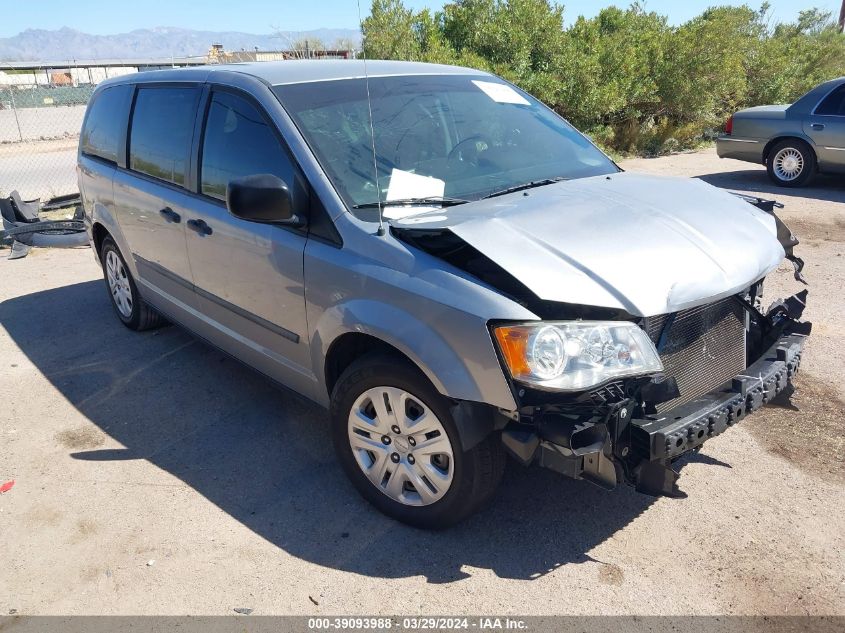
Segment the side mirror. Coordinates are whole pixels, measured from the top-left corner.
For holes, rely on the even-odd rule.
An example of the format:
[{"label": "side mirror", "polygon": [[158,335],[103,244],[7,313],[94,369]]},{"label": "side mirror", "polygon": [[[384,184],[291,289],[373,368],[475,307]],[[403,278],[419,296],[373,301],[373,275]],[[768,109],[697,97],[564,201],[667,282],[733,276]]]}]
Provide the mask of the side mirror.
[{"label": "side mirror", "polygon": [[268,223],[278,223],[296,226],[302,225],[303,221],[292,211],[292,198],[286,183],[275,175],[267,174],[258,174],[232,180],[228,183],[226,195],[227,208],[231,214],[245,220]]}]

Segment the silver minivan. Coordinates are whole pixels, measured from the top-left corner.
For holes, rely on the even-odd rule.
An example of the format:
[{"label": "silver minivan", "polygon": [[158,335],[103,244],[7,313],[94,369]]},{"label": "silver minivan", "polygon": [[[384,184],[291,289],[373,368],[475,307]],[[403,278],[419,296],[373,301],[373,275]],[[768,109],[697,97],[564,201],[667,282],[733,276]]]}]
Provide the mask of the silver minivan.
[{"label": "silver minivan", "polygon": [[496,490],[508,456],[608,488],[624,482],[647,494],[682,496],[672,464],[788,388],[811,325],[800,320],[807,291],[762,308],[763,279],[787,256],[800,276],[801,261],[792,252],[797,241],[774,214],[774,203],[727,193],[700,181],[625,173],[578,131],[528,94],[494,75],[466,68],[386,61],[287,61],[147,72],[109,80],[98,86],[85,116],[78,157],[79,183],[91,244],[102,267],[116,316],[135,331],[173,321],[275,381],[328,408],[337,456],[357,490],[380,510],[399,520],[423,527],[447,527],[475,512]]}]

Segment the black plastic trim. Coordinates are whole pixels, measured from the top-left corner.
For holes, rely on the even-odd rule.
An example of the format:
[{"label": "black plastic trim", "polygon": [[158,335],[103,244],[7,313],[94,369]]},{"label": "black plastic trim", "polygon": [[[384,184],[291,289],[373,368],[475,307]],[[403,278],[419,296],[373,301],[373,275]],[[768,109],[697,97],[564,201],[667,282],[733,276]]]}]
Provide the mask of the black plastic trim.
[{"label": "black plastic trim", "polygon": [[198,295],[223,307],[243,318],[252,322],[274,333],[295,343],[299,343],[300,338],[298,334],[290,331],[249,312],[221,298],[194,285],[195,291]]},{"label": "black plastic trim", "polygon": [[195,289],[194,285],[192,283],[159,264],[155,263],[137,255],[133,255],[134,260],[141,270],[146,268],[191,291]]},{"label": "black plastic trim", "polygon": [[140,264],[142,268],[146,267],[164,277],[194,292],[198,295],[223,307],[237,315],[295,343],[299,343],[300,339],[299,335],[249,312],[197,286],[156,263],[135,255],[136,264]]}]

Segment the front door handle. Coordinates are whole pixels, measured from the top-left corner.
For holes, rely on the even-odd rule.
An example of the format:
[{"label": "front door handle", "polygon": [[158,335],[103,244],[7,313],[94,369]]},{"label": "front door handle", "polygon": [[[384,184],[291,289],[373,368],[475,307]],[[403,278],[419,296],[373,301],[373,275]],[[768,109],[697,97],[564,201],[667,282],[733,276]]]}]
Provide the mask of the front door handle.
[{"label": "front door handle", "polygon": [[165,218],[168,222],[177,223],[181,221],[180,215],[174,211],[169,207],[166,207],[159,211],[160,215]]},{"label": "front door handle", "polygon": [[820,130],[818,131],[825,129],[825,125],[821,123],[812,123],[811,126],[813,130]]},{"label": "front door handle", "polygon": [[204,220],[200,219],[191,219],[186,222],[187,227],[201,235],[210,235],[213,233],[212,229]]}]

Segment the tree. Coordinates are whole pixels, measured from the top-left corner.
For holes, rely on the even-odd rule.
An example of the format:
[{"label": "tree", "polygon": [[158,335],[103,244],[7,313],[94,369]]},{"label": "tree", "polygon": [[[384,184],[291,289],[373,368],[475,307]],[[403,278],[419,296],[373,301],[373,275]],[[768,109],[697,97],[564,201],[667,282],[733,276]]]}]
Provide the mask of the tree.
[{"label": "tree", "polygon": [[310,36],[303,37],[293,32],[286,32],[275,28],[275,36],[281,40],[283,48],[291,54],[294,58],[301,59],[305,59],[310,58],[315,51],[325,51],[326,47],[322,40],[316,37]]},{"label": "tree", "polygon": [[359,48],[358,43],[353,40],[349,38],[337,38],[331,46],[331,50],[344,51],[355,51]]},{"label": "tree", "polygon": [[304,37],[293,40],[292,47],[292,50],[309,52],[326,50],[326,47],[322,40],[316,37]]},{"label": "tree", "polygon": [[411,10],[406,8],[400,0],[373,0],[370,16],[365,19],[362,24],[363,42],[363,49],[367,58],[380,59],[414,60],[420,58],[421,48],[414,28],[417,15]]},{"label": "tree", "polygon": [[363,22],[364,48],[369,58],[416,60],[456,64],[493,71],[529,91],[602,143],[617,150],[659,152],[692,145],[715,131],[730,113],[744,106],[791,101],[819,82],[845,74],[845,37],[829,13],[815,9],[803,10],[793,23],[771,25],[770,7],[765,1],[757,11],[745,6],[711,8],[678,27],[669,26],[666,18],[636,2],[627,9],[605,8],[594,18],[579,17],[568,29],[563,27],[563,8],[551,0],[453,0],[438,12],[409,10],[400,0],[373,0],[371,15]]}]

